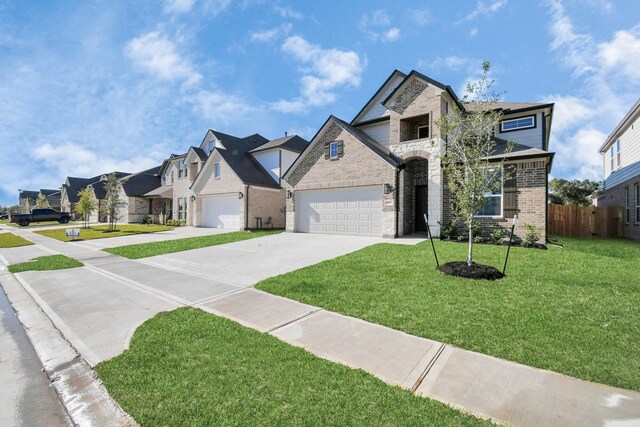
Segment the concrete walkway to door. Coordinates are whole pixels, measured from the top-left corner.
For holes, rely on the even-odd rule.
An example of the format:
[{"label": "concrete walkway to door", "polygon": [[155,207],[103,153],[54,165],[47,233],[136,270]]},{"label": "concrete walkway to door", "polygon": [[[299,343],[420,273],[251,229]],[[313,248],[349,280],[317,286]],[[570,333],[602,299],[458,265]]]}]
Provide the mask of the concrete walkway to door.
[{"label": "concrete walkway to door", "polygon": [[[268,333],[293,345],[300,346],[321,357],[368,371],[389,384],[401,386],[480,416],[520,426],[588,426],[640,424],[640,393],[588,382],[453,347],[443,343],[413,336],[381,326],[255,290],[251,286],[258,280],[338,256],[378,242],[394,242],[387,240],[341,236],[292,234],[286,233],[241,242],[150,258],[143,261],[131,261],[95,251],[84,254],[85,267],[62,271],[20,273],[17,277],[73,345],[93,364],[120,353],[138,324],[158,312],[187,304],[235,320],[246,326]],[[46,241],[39,241],[41,246],[51,250]]]}]

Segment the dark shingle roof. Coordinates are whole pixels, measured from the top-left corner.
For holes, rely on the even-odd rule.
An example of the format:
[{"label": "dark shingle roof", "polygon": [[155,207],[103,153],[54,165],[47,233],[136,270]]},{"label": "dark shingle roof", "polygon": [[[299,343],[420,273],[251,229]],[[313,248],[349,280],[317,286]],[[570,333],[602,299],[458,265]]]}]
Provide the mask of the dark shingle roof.
[{"label": "dark shingle roof", "polygon": [[38,198],[39,192],[40,191],[22,190],[19,194],[19,198],[22,199],[26,198],[35,200]]},{"label": "dark shingle roof", "polygon": [[250,151],[268,142],[268,140],[259,134],[254,134],[243,138],[239,138],[217,132],[213,132],[225,148],[216,148],[216,150],[242,181],[246,184],[278,188],[279,186],[270,175],[251,154]]},{"label": "dark shingle roof", "polygon": [[196,147],[192,146],[191,148],[201,160],[206,161],[206,160],[208,157],[208,156],[204,150],[198,147]]},{"label": "dark shingle roof", "polygon": [[126,195],[132,197],[141,196],[161,186],[161,179],[158,174],[160,170],[161,166],[156,166],[156,167],[128,176],[122,180],[122,186]]},{"label": "dark shingle roof", "polygon": [[270,149],[277,148],[283,148],[299,153],[305,150],[310,143],[297,135],[293,135],[291,136],[285,137],[273,140],[266,143],[250,151],[252,153],[258,152]]},{"label": "dark shingle roof", "polygon": [[48,196],[53,194],[55,193],[59,193],[60,191],[61,190],[53,189],[40,189],[40,193],[44,195],[44,196]]},{"label": "dark shingle roof", "polygon": [[93,182],[95,182],[100,179],[100,175],[97,176],[91,178],[69,177],[68,176],[67,180],[69,184],[66,190],[69,201],[75,203],[79,201],[78,192],[86,187]]}]

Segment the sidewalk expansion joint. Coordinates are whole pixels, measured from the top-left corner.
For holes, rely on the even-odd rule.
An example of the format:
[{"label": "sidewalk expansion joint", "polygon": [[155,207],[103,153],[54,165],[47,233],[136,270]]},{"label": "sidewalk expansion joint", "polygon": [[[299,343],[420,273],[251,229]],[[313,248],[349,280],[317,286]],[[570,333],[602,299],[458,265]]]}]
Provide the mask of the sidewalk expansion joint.
[{"label": "sidewalk expansion joint", "polygon": [[267,333],[271,334],[273,332],[277,330],[292,324],[310,316],[323,310],[322,308],[318,308],[316,309],[311,311],[295,318],[282,324],[276,326],[268,330]]},{"label": "sidewalk expansion joint", "polygon": [[440,345],[434,356],[425,369],[411,389],[411,393],[415,393],[422,383],[444,350],[447,344],[440,344]]}]

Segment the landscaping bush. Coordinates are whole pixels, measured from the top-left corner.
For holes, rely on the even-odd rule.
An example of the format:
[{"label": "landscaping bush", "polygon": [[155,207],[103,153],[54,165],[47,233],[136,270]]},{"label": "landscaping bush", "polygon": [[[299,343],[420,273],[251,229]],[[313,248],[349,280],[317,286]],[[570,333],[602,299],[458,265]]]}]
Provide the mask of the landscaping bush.
[{"label": "landscaping bush", "polygon": [[155,224],[159,224],[159,221],[157,217],[153,216],[145,216],[142,221],[143,224],[148,224],[146,225]]},{"label": "landscaping bush", "polygon": [[442,227],[442,230],[441,235],[445,238],[451,239],[452,240],[456,239],[457,229],[457,225],[455,221],[449,221],[447,224]]},{"label": "landscaping bush", "polygon": [[172,226],[178,227],[187,225],[186,224],[186,220],[178,219],[172,219],[167,221],[167,225]]},{"label": "landscaping bush", "polygon": [[534,247],[540,238],[540,233],[531,225],[525,222],[525,236],[523,242],[523,246],[528,247]]},{"label": "landscaping bush", "polygon": [[509,231],[503,227],[497,226],[490,232],[490,237],[493,242],[497,244],[502,244],[509,236]]}]

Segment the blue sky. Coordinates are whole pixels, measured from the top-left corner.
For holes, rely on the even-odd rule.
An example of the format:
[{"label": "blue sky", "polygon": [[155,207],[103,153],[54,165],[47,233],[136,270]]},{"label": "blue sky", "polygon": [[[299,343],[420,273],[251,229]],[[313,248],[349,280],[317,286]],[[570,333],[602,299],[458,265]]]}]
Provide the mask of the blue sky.
[{"label": "blue sky", "polygon": [[113,170],[133,172],[158,164],[166,157],[200,143],[208,127],[241,136],[258,132],[269,138],[283,137],[285,131],[310,138],[331,113],[349,121],[395,68],[408,72],[413,68],[453,87],[460,95],[467,80],[478,76],[483,58],[491,61],[497,90],[504,91],[503,101],[556,102],[550,149],[557,152],[552,176],[570,178],[601,178],[601,160],[596,150],[640,94],[640,19],[636,1],[575,0],[534,2],[506,0],[439,2],[330,1],[298,2],[247,0],[88,1],[0,1],[0,205],[17,203],[17,189],[59,188],[66,176],[90,176]]}]

